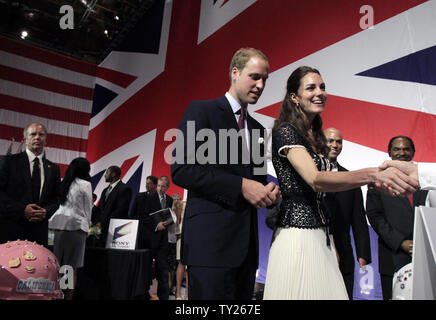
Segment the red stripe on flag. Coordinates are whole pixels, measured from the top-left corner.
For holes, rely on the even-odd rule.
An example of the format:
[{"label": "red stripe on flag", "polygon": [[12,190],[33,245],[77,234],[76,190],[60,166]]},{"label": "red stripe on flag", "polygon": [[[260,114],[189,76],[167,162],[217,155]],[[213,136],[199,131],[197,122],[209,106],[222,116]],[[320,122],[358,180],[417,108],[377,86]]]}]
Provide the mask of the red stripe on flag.
[{"label": "red stripe on flag", "polygon": [[88,126],[90,121],[90,113],[86,113],[84,112],[67,109],[61,107],[53,106],[33,101],[14,97],[6,95],[0,94],[0,108],[21,113],[29,114],[53,120],[61,121]]},{"label": "red stripe on flag", "polygon": [[220,6],[220,8],[224,6],[229,0],[225,0]]},{"label": "red stripe on flag", "polygon": [[93,64],[82,61],[69,57],[32,46],[25,43],[6,38],[0,36],[0,49],[10,53],[19,55],[37,61],[55,66],[72,71],[92,76],[96,76],[97,72],[97,66]]},{"label": "red stripe on flag", "polygon": [[[70,164],[64,164],[56,163],[59,167],[60,171],[60,175],[62,179],[63,178],[67,169],[69,165]],[[50,160],[49,158],[48,160]]]},{"label": "red stripe on flag", "polygon": [[[329,95],[326,107],[322,114],[323,124],[323,128],[333,127],[341,131],[343,135],[343,139],[352,142],[372,148],[383,152],[387,152],[388,143],[391,138],[398,135],[402,135],[409,136],[414,142],[416,151],[414,160],[420,162],[432,162],[436,161],[436,139],[429,139],[428,132],[431,132],[430,137],[436,137],[436,116],[421,112],[393,107],[330,95]],[[280,111],[281,102],[259,109],[257,112],[277,119]]]},{"label": "red stripe on flag", "polygon": [[93,100],[93,88],[89,88],[82,86],[57,80],[43,76],[9,67],[0,65],[0,78],[7,80],[34,87],[41,89],[66,95],[83,99],[89,100]]},{"label": "red stripe on flag", "polygon": [[282,103],[281,101],[277,103],[276,103],[261,109],[260,109],[255,112],[261,114],[274,118],[278,118],[280,112],[280,108],[281,108]]},{"label": "red stripe on flag", "polygon": [[414,142],[416,150],[414,160],[420,162],[432,162],[436,161],[436,122],[436,116],[421,112],[393,107],[335,96],[329,95],[328,101],[325,110],[322,115],[324,124],[323,128],[334,127],[342,131],[344,140],[349,141],[382,151],[387,152],[388,143],[391,138],[398,135],[402,135],[409,136]]},{"label": "red stripe on flag", "polygon": [[125,88],[130,85],[133,81],[137,79],[137,77],[128,74],[102,67],[99,67],[98,70],[97,77],[105,80],[115,84],[122,87],[123,88]]},{"label": "red stripe on flag", "polygon": [[137,156],[132,158],[131,158],[123,162],[122,166],[120,168],[122,173],[121,178],[122,179],[139,156]]},{"label": "red stripe on flag", "polygon": [[[55,134],[49,132],[47,138],[47,147],[51,147],[56,148],[68,150],[82,152],[86,152],[87,146],[87,139],[84,139]],[[9,140],[13,137],[16,141],[20,141],[23,136],[23,128],[19,128],[8,125],[0,124],[0,139]]]}]

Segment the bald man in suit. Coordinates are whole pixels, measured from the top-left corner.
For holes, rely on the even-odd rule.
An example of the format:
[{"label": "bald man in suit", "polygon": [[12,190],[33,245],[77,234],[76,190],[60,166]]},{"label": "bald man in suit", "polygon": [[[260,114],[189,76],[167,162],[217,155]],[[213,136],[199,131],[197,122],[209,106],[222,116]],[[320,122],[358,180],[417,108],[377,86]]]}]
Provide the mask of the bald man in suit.
[{"label": "bald man in suit", "polygon": [[44,151],[47,141],[47,130],[44,125],[37,123],[30,123],[24,130],[24,135],[26,150],[18,154],[6,155],[0,159],[0,243],[18,239],[26,239],[30,241],[35,241],[40,244],[46,246],[48,241],[48,220],[58,208],[59,204],[60,171],[58,166],[45,157]]},{"label": "bald man in suit", "polygon": [[[361,188],[355,188],[348,191],[327,193],[325,199],[331,215],[331,229],[334,239],[335,246],[339,256],[339,265],[347,290],[349,298],[353,299],[354,276],[355,262],[351,242],[350,229],[352,229],[356,251],[357,260],[361,268],[370,263],[371,259],[370,241],[367,221],[366,221]],[[337,159],[342,150],[343,142],[342,133],[338,130],[334,128],[329,128],[324,131],[329,149],[328,159],[332,165],[332,171],[349,171],[338,163]]]}]

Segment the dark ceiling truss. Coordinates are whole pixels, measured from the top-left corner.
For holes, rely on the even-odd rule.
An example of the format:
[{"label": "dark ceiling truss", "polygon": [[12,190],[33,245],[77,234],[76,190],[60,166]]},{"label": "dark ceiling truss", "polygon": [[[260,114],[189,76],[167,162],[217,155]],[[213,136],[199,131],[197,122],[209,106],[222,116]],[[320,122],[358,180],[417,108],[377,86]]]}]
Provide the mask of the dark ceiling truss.
[{"label": "dark ceiling truss", "polygon": [[[25,41],[31,44],[93,63],[100,63],[110,51],[117,47],[142,16],[151,8],[155,1],[165,1],[163,0],[0,0],[0,34],[12,38],[21,40],[20,35],[23,30],[27,30],[29,34]],[[74,29],[60,29],[59,20],[64,15],[58,12],[64,4],[72,7],[74,11]]]}]

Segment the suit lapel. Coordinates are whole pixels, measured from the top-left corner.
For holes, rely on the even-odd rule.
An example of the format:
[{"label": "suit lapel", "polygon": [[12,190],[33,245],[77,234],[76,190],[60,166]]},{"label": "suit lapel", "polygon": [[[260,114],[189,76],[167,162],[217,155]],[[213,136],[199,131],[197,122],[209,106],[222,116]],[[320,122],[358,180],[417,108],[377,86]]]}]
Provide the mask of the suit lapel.
[{"label": "suit lapel", "polygon": [[21,153],[20,159],[21,163],[18,167],[19,168],[24,168],[24,172],[23,173],[26,186],[26,190],[27,190],[31,193],[27,195],[30,197],[28,198],[32,199],[32,195],[31,178],[30,169],[29,158],[26,152],[27,151],[25,151]]},{"label": "suit lapel", "polygon": [[[248,112],[247,113],[247,129],[249,130],[249,134],[250,157],[251,162],[254,163],[253,158],[253,148],[260,148],[260,153],[256,155],[264,158],[265,154],[265,150],[267,145],[267,143],[264,130],[265,129],[262,125],[260,128],[258,124],[255,120],[255,119],[250,116]],[[260,130],[259,135],[259,136],[253,134],[253,129]],[[260,140],[258,139],[262,138],[262,141],[257,141],[256,143],[256,139]],[[253,143],[253,139],[255,139],[254,141]]]},{"label": "suit lapel", "polygon": [[109,187],[107,187],[103,190],[102,195],[100,199],[99,206],[100,208],[104,208],[106,204],[106,195],[108,188]]},{"label": "suit lapel", "polygon": [[250,116],[248,112],[248,107],[247,110],[247,117],[246,115],[247,123],[247,128],[249,135],[248,133],[249,139],[249,143],[248,141],[250,156],[250,160],[253,164],[253,151],[252,153],[253,145],[253,134],[252,130],[255,129],[253,125],[253,120],[251,116]]},{"label": "suit lapel", "polygon": [[239,131],[239,127],[232,109],[230,104],[225,96],[222,96],[216,100],[219,108],[221,110],[222,114],[222,119],[223,121],[222,128],[228,129],[231,123],[230,128],[236,129],[234,130]]},{"label": "suit lapel", "polygon": [[[338,163],[338,172],[349,171],[343,167]],[[335,198],[338,192],[333,192],[329,193],[332,194]]]},{"label": "suit lapel", "polygon": [[[107,198],[106,205],[113,201],[114,197],[115,199],[115,194],[117,193],[121,183],[122,183],[121,181],[112,189]],[[107,190],[106,191],[107,193]]]},{"label": "suit lapel", "polygon": [[43,158],[44,176],[44,182],[41,194],[40,200],[41,204],[45,198],[45,196],[47,192],[48,186],[52,173],[51,168],[52,170],[51,166],[45,158],[44,156]]},{"label": "suit lapel", "polygon": [[150,202],[151,210],[150,214],[151,213],[153,212],[161,209],[161,206],[159,196],[156,190],[150,194],[151,199],[150,197],[151,204]]},{"label": "suit lapel", "polygon": [[169,196],[166,194],[165,198],[166,200],[166,208],[170,208],[171,206],[170,205],[170,201],[171,201]]}]

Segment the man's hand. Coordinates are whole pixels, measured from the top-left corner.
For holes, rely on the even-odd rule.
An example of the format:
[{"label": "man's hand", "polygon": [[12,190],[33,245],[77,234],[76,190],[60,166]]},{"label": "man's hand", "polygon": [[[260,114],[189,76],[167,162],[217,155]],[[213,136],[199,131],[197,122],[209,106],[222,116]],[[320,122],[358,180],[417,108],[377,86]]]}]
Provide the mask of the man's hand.
[{"label": "man's hand", "polygon": [[396,166],[384,166],[379,168],[387,168],[383,170],[376,172],[373,177],[375,183],[371,187],[375,187],[379,189],[384,192],[394,196],[404,195],[407,193],[411,193],[415,192],[419,185],[419,183],[416,178],[411,177],[395,167]]},{"label": "man's hand", "polygon": [[44,220],[46,216],[46,210],[43,208],[35,204],[28,204],[25,208],[24,212],[26,219],[28,219],[29,222],[35,222]]},{"label": "man's hand", "polygon": [[268,191],[269,191],[268,195],[269,199],[274,203],[272,204],[278,204],[281,199],[282,198],[279,186],[274,183],[275,182],[270,182],[265,186]]},{"label": "man's hand", "polygon": [[275,183],[271,182],[265,186],[259,182],[254,180],[243,178],[242,183],[242,193],[245,199],[258,209],[266,207],[279,202],[281,195],[279,188]]},{"label": "man's hand", "polygon": [[418,167],[416,163],[411,162],[395,160],[391,160],[387,161],[383,162],[384,163],[378,167],[383,170],[388,168],[389,167],[394,167],[403,172],[403,173],[416,180],[418,180]]},{"label": "man's hand", "polygon": [[366,265],[368,264],[366,260],[367,259],[362,258],[358,258],[359,265],[362,270],[364,270]]},{"label": "man's hand", "polygon": [[158,231],[161,231],[166,229],[165,221],[162,221],[158,223],[157,228]]},{"label": "man's hand", "polygon": [[404,240],[401,244],[401,246],[402,250],[411,255],[413,250],[413,240]]}]

